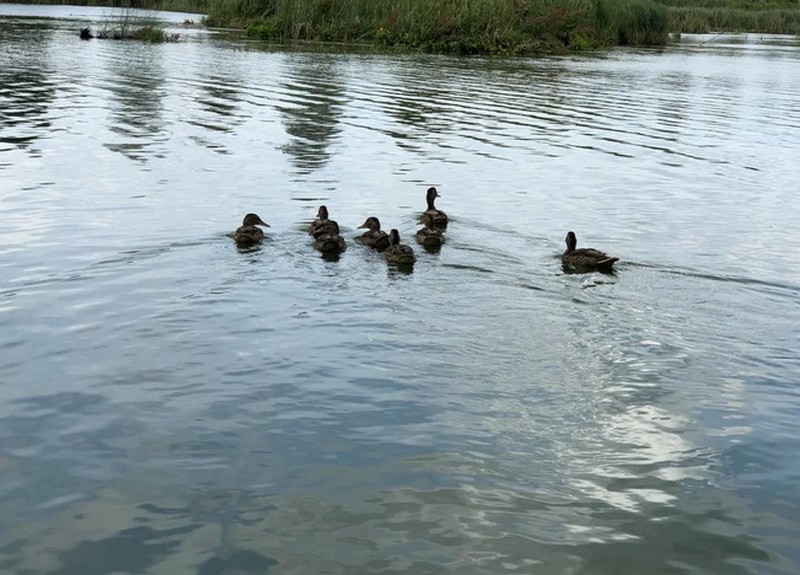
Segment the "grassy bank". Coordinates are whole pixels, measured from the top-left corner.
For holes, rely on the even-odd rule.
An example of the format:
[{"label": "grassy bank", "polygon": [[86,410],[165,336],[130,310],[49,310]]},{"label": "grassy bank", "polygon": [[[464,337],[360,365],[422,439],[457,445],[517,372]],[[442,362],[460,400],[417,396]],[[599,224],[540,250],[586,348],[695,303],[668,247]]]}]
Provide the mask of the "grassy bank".
[{"label": "grassy bank", "polygon": [[584,49],[623,44],[656,45],[665,43],[668,36],[668,16],[666,7],[649,0],[439,0],[215,0],[209,9],[208,25],[228,26],[235,25],[246,26],[249,35],[269,41],[289,42],[306,40],[365,44],[379,48],[467,54],[524,54]]}]

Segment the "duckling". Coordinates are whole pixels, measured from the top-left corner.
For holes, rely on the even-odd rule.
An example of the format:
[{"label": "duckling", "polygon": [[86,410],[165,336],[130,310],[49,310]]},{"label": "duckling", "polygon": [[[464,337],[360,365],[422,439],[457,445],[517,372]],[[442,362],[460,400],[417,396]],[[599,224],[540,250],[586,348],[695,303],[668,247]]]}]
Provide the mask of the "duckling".
[{"label": "duckling", "polygon": [[339,230],[337,222],[329,219],[329,215],[327,207],[325,205],[321,205],[318,210],[317,217],[309,226],[308,231],[310,235],[315,236],[326,233],[339,234]]},{"label": "duckling", "polygon": [[576,235],[573,231],[569,231],[565,239],[567,248],[562,255],[562,263],[565,269],[569,271],[587,272],[595,270],[608,273],[613,272],[612,265],[620,258],[609,256],[603,252],[590,248],[586,248],[576,249],[577,241]]},{"label": "duckling", "polygon": [[426,193],[427,208],[420,217],[421,221],[424,218],[430,218],[431,222],[434,227],[445,228],[449,221],[447,214],[441,210],[435,208],[434,203],[435,199],[441,196],[435,187],[430,187]]},{"label": "duckling", "polygon": [[361,235],[363,245],[382,251],[389,247],[390,243],[388,234],[380,229],[380,220],[376,217],[368,217],[366,220],[358,229],[366,228],[369,230]]},{"label": "duckling", "polygon": [[389,234],[390,242],[390,246],[383,252],[386,260],[389,264],[404,265],[413,265],[416,260],[413,250],[410,246],[400,244],[400,237],[397,229],[392,229]]},{"label": "duckling", "polygon": [[255,213],[248,213],[243,219],[242,225],[234,232],[234,238],[237,244],[241,247],[245,247],[255,245],[261,243],[264,237],[264,232],[257,226],[271,227],[266,223]]},{"label": "duckling", "polygon": [[441,230],[435,227],[430,216],[423,215],[424,228],[419,229],[416,233],[415,238],[418,243],[428,250],[436,250],[440,248],[444,242],[444,235]]},{"label": "duckling", "polygon": [[314,248],[325,254],[339,254],[346,250],[346,244],[344,239],[339,233],[339,229],[338,225],[335,221],[329,220],[325,224],[325,229],[314,236]]}]

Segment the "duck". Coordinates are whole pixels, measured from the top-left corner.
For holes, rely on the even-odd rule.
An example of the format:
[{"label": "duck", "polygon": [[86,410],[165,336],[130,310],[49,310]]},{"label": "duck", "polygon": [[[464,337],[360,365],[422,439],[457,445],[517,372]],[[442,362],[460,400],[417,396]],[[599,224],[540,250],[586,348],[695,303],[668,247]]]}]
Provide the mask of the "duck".
[{"label": "duck", "polygon": [[269,224],[265,223],[256,213],[249,213],[244,216],[242,224],[234,233],[234,238],[237,244],[243,247],[255,245],[261,243],[264,237],[264,233],[259,226],[270,227]]},{"label": "duck", "polygon": [[388,234],[380,229],[380,220],[376,217],[368,217],[362,225],[358,226],[358,229],[368,228],[368,230],[361,235],[362,243],[367,246],[382,251],[389,247],[390,243]]},{"label": "duck", "polygon": [[346,250],[346,244],[344,239],[339,233],[339,229],[338,224],[334,221],[328,220],[323,230],[314,235],[314,248],[324,254],[339,254]]},{"label": "duck", "polygon": [[576,249],[577,243],[577,239],[574,231],[569,231],[566,236],[565,240],[567,248],[562,255],[562,264],[566,270],[579,272],[598,271],[609,273],[613,271],[612,266],[620,258],[609,256],[605,253],[595,249],[589,248],[584,248]]},{"label": "duck", "polygon": [[444,235],[441,230],[434,226],[431,217],[425,216],[423,218],[424,226],[416,232],[415,238],[418,244],[429,250],[435,250],[440,248],[444,242]]},{"label": "duck", "polygon": [[391,229],[389,236],[390,246],[383,252],[386,260],[389,264],[404,265],[413,265],[416,260],[413,250],[410,246],[404,245],[400,243],[400,236],[397,229]]},{"label": "duck", "polygon": [[441,196],[435,187],[429,187],[426,193],[427,209],[421,214],[420,219],[423,220],[427,218],[430,219],[431,224],[435,227],[443,228],[447,226],[449,219],[447,215],[444,211],[435,208],[434,203],[435,199]]},{"label": "duck", "polygon": [[310,235],[315,236],[326,233],[339,234],[339,228],[337,222],[329,219],[329,213],[327,208],[325,205],[321,205],[318,210],[317,215],[317,219],[312,222],[309,226],[308,231]]}]

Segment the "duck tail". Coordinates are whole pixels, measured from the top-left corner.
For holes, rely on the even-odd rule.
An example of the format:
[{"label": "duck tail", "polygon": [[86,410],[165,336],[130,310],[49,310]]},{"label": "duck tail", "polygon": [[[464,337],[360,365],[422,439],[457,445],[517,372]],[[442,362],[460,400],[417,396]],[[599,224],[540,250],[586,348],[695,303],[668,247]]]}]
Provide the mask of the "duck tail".
[{"label": "duck tail", "polygon": [[620,259],[617,257],[608,257],[597,262],[597,267],[601,269],[611,269],[614,263]]}]

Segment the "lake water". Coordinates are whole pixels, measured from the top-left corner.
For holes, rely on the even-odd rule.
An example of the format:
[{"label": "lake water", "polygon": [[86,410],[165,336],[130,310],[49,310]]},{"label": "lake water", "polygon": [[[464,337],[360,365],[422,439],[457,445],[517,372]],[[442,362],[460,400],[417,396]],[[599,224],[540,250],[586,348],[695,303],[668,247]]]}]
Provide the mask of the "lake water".
[{"label": "lake water", "polygon": [[[0,572],[12,574],[369,574],[797,574],[800,570],[800,263],[799,236],[800,44],[792,38],[700,36],[660,50],[616,50],[592,56],[498,59],[329,53],[264,47],[229,34],[177,27],[188,15],[164,15],[181,39],[168,45],[77,39],[78,28],[116,16],[108,9],[0,6]],[[430,184],[443,195],[436,204],[452,217],[441,252],[419,254],[412,274],[396,270],[354,240],[365,217],[374,214],[411,244]],[[558,257],[570,228],[580,241],[621,257],[616,275],[563,273]],[[325,261],[313,250],[305,228],[324,202],[350,244],[339,261]],[[238,251],[230,235],[250,210],[271,224],[261,249]]]}]

